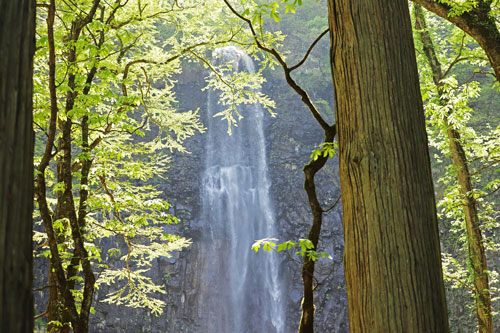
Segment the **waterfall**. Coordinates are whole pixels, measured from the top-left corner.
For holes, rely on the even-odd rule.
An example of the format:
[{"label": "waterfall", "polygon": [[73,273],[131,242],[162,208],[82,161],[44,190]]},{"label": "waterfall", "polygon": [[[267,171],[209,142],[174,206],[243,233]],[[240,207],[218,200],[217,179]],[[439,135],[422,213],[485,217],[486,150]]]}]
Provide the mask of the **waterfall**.
[{"label": "waterfall", "polygon": [[[202,218],[205,232],[201,267],[202,273],[200,278],[198,315],[201,319],[199,325],[203,332],[224,332],[228,333],[259,332],[284,332],[284,298],[281,294],[278,271],[279,261],[276,253],[254,253],[250,248],[255,240],[277,235],[272,205],[269,194],[270,183],[268,177],[265,142],[263,130],[264,111],[259,104],[238,106],[238,111],[244,117],[232,131],[231,137],[227,133],[227,123],[214,115],[221,110],[216,92],[210,90],[208,98],[208,130],[205,153],[205,169],[203,173],[202,200]],[[233,71],[255,72],[254,64],[250,57],[236,47],[226,47],[215,51],[213,57],[233,62]]]}]

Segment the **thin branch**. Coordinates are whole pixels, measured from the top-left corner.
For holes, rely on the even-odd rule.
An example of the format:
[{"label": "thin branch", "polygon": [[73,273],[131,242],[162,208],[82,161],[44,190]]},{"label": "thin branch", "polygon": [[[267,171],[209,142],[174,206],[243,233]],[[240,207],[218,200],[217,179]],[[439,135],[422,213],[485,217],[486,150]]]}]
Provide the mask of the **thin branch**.
[{"label": "thin branch", "polygon": [[477,198],[483,198],[494,194],[495,193],[500,190],[500,186],[497,187],[497,188],[490,192],[486,194],[480,196]]},{"label": "thin branch", "polygon": [[495,160],[493,161],[487,165],[477,170],[470,175],[473,176],[478,174],[491,167],[492,166],[496,165],[496,164],[500,163],[500,160]]},{"label": "thin branch", "polygon": [[117,235],[120,235],[120,233],[114,230],[108,228],[96,222],[92,221],[90,223],[104,230],[108,231]]},{"label": "thin branch", "polygon": [[292,88],[295,92],[301,96],[301,99],[306,105],[316,120],[326,133],[331,130],[331,126],[325,121],[317,109],[314,105],[306,91],[299,86],[291,76],[291,70],[286,63],[283,58],[276,49],[267,47],[260,42],[257,34],[251,21],[240,14],[235,10],[227,0],[223,0],[226,5],[232,13],[242,20],[246,22],[250,29],[256,44],[258,48],[272,55],[276,59],[283,69],[285,74],[286,81]]},{"label": "thin branch", "polygon": [[112,194],[107,186],[106,179],[105,175],[99,175],[98,177],[101,182],[102,185],[105,192],[110,199],[111,202],[115,209],[115,213],[117,218],[120,223],[125,224],[121,218],[120,212],[116,204],[113,194]]},{"label": "thin branch", "polygon": [[35,316],[34,316],[33,320],[36,320],[40,318],[48,315],[48,311],[45,312],[40,314],[39,314]]},{"label": "thin branch", "polygon": [[150,87],[150,83],[147,76],[147,73],[143,67],[141,67],[146,77],[146,81],[148,84],[148,90],[145,94],[143,90],[141,81],[138,75],[137,76],[138,87],[141,95],[142,104],[146,113],[146,116],[145,121],[148,117],[152,122],[158,126],[160,130],[165,130],[165,127],[158,121],[153,117],[149,111],[149,109],[146,102],[145,95],[149,95],[148,94]]},{"label": "thin branch", "polygon": [[441,78],[441,79],[446,77],[449,73],[453,67],[455,65],[460,61],[468,59],[469,58],[461,58],[461,55],[464,47],[464,43],[466,35],[465,31],[462,36],[460,48],[458,53],[454,60],[451,62],[448,68],[444,73]]},{"label": "thin branch", "polygon": [[325,210],[323,210],[323,213],[327,213],[328,212],[334,208],[335,208],[339,201],[340,201],[341,197],[340,195],[339,195],[335,202],[332,206]]},{"label": "thin branch", "polygon": [[39,288],[33,289],[32,288],[32,292],[37,292],[42,291],[49,288],[57,288],[57,285],[47,285]]},{"label": "thin branch", "polygon": [[91,8],[89,12],[85,18],[79,22],[80,24],[78,28],[81,29],[86,25],[92,21],[95,14],[99,6],[100,2],[100,0],[94,0]]},{"label": "thin branch", "polygon": [[321,39],[325,34],[329,32],[329,28],[328,28],[322,32],[313,42],[309,47],[302,60],[295,65],[291,67],[290,68],[290,72],[296,69],[302,65],[306,60],[312,50],[315,46]]},{"label": "thin branch", "polygon": [[55,47],[54,32],[55,4],[51,2],[47,18],[47,30],[49,54],[49,59],[48,63],[49,69],[49,84],[50,106],[51,113],[50,115],[48,139],[45,148],[45,150],[40,163],[36,169],[43,174],[50,161],[52,154],[51,154],[54,143],[56,131],[57,113],[58,115],[57,97],[55,81],[56,73]]},{"label": "thin branch", "polygon": [[47,241],[41,244],[36,246],[33,250],[33,252],[34,252],[40,249],[41,248],[42,248],[49,245],[49,241],[47,239]]},{"label": "thin branch", "polygon": [[468,289],[474,293],[475,293],[475,289],[467,283],[462,281],[462,280],[456,277],[446,274],[444,274],[445,277],[449,279],[455,280],[456,281],[460,284],[467,289]]},{"label": "thin branch", "polygon": [[127,0],[123,3],[121,3],[121,0],[117,0],[115,3],[116,7],[114,8],[113,9],[105,23],[107,25],[109,25],[114,18],[116,13],[118,10],[119,9],[125,7],[129,0]]},{"label": "thin branch", "polygon": [[43,127],[35,121],[33,121],[33,125],[34,124],[48,139],[49,135]]},{"label": "thin branch", "polygon": [[[116,216],[119,222],[123,223],[124,224],[123,220],[121,218],[120,213],[113,195],[108,188],[106,182],[105,176],[103,175],[98,175],[99,178],[103,187],[103,188],[110,199],[111,202],[115,209]],[[128,247],[128,251],[126,261],[126,266],[129,284],[132,280],[130,274],[131,274],[130,265],[130,259],[131,253],[134,247],[130,239],[127,235],[123,235]]]},{"label": "thin branch", "polygon": [[211,63],[204,58],[198,55],[194,52],[191,50],[189,50],[189,52],[206,65],[218,78],[222,83],[228,87],[233,91],[235,90],[233,86],[225,80],[224,79],[222,75],[211,65]]},{"label": "thin branch", "polygon": [[476,75],[480,74],[485,75],[491,75],[496,78],[495,73],[486,71],[474,71],[470,77],[462,83],[458,85],[458,87],[456,89],[470,82],[474,79]]}]

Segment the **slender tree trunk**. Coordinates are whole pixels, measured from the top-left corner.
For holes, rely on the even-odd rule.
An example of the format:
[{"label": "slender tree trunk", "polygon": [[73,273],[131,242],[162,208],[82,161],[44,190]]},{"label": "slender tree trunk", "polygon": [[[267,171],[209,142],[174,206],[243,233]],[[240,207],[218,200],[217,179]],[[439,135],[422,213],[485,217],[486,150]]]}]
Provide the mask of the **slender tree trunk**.
[{"label": "slender tree trunk", "polygon": [[63,303],[60,301],[59,292],[58,293],[59,288],[57,279],[52,262],[49,262],[48,279],[48,283],[50,287],[48,300],[47,307],[47,317],[48,323],[47,328],[47,332],[52,333],[57,333],[59,330],[59,326],[54,322],[61,322],[63,321],[60,315],[60,311],[58,309],[63,306]]},{"label": "slender tree trunk", "polygon": [[[56,0],[50,0],[48,5],[47,24],[47,31],[49,50],[49,87],[51,103],[51,114],[46,149],[37,168],[38,172],[36,180],[36,194],[40,212],[46,228],[51,255],[51,270],[50,275],[57,280],[58,292],[50,295],[48,311],[48,317],[57,319],[64,326],[58,327],[49,325],[49,331],[70,332],[69,322],[75,333],[83,333],[88,331],[89,318],[95,284],[95,279],[84,243],[87,189],[80,189],[80,204],[77,215],[73,194],[72,151],[72,119],[68,115],[73,108],[78,94],[76,87],[76,73],[70,72],[67,78],[69,89],[66,93],[64,113],[67,118],[63,120],[58,117],[57,91],[55,83],[56,65],[56,55],[54,35],[54,22],[56,15]],[[49,209],[46,196],[45,170],[54,157],[51,152],[56,136],[57,129],[55,125],[59,125],[58,149],[60,153],[57,159],[57,175],[58,183],[65,186],[57,193],[57,211],[55,215]],[[74,246],[74,251],[69,264],[65,269],[59,253],[58,247],[63,239],[54,231],[53,222],[59,219],[66,219],[68,223],[65,227],[69,229]],[[71,23],[71,27],[66,38],[70,41],[76,42],[85,26],[93,21],[101,0],[93,0],[91,8],[85,17],[78,17]],[[81,264],[84,279],[83,298],[79,307],[71,291],[76,287],[74,278],[78,273]],[[84,151],[89,152],[87,117],[82,118],[82,136]],[[66,52],[66,61],[71,64],[76,63],[76,46],[71,43]],[[86,84],[82,94],[88,94],[97,69],[95,66],[87,75]],[[86,188],[90,167],[90,162],[83,162],[81,186]],[[100,36],[100,45],[102,45],[104,36],[102,32]]]},{"label": "slender tree trunk", "polygon": [[34,136],[32,126],[32,83],[35,24],[35,0],[0,0],[0,331],[5,332],[33,332],[32,273],[32,221],[33,199],[33,154]]},{"label": "slender tree trunk", "polygon": [[[313,216],[313,222],[309,231],[308,238],[314,246],[313,250],[317,250],[318,243],[322,224],[323,210],[317,197],[314,176],[326,163],[329,156],[320,156],[320,157],[306,164],[303,169],[305,176],[304,188],[308,196],[309,203]],[[299,333],[314,333],[314,315],[315,311],[314,298],[314,285],[313,287],[315,262],[305,255],[302,270],[303,289],[302,312],[299,327]],[[325,130],[325,136],[324,143],[333,143],[336,132],[336,128],[333,124],[328,130]]]},{"label": "slender tree trunk", "polygon": [[[64,306],[64,300],[62,292],[62,285],[58,282],[55,270],[55,266],[50,259],[48,270],[49,285],[57,286],[50,289],[47,310],[47,317],[48,321],[47,330],[50,333],[64,333],[69,331],[71,317],[68,316],[69,308]],[[55,210],[54,219],[55,221],[68,217],[63,215],[65,213],[62,205],[63,201],[62,191],[57,191],[57,206]],[[57,182],[62,184],[63,180],[61,169],[62,161],[62,157],[56,157],[56,168]],[[56,235],[57,244],[64,244],[66,231],[68,227],[67,223],[65,223],[63,231],[58,231]],[[72,289],[69,284],[75,281],[67,281],[67,289],[71,290]],[[63,150],[59,141],[58,150],[59,151]]]},{"label": "slender tree trunk", "polygon": [[[477,202],[473,196],[473,189],[465,151],[460,142],[460,134],[448,123],[448,116],[444,120],[447,131],[449,146],[452,156],[452,162],[456,169],[456,177],[460,188],[460,192],[464,199],[463,204],[468,246],[468,256],[471,264],[472,276],[475,292],[476,311],[478,323],[479,332],[484,333],[493,333],[493,324],[491,310],[491,298],[489,290],[489,281],[487,271],[487,263],[480,226]],[[433,74],[433,78],[438,94],[443,105],[448,104],[443,96],[443,92],[441,88],[442,72],[442,67],[436,54],[432,40],[427,28],[423,11],[419,5],[415,5],[414,10],[416,22],[416,27],[423,45],[424,53],[430,65]]]},{"label": "slender tree trunk", "polygon": [[449,332],[447,311],[442,273],[435,203],[422,102],[420,91],[407,0],[384,1],[342,0],[329,0],[329,16],[332,44],[332,64],[336,101],[336,114],[339,149],[340,174],[345,244],[344,263],[349,309],[350,332]]},{"label": "slender tree trunk", "polygon": [[478,322],[479,333],[493,333],[493,325],[491,303],[491,297],[489,289],[489,282],[486,257],[483,243],[483,239],[480,228],[480,222],[478,212],[477,202],[473,196],[473,189],[467,163],[465,152],[460,143],[460,136],[458,132],[452,129],[450,125],[446,122],[448,128],[447,133],[449,141],[453,164],[456,168],[457,178],[460,188],[460,192],[464,199],[463,204],[465,218],[468,249],[468,256],[471,264],[472,276],[475,292],[476,313]]}]

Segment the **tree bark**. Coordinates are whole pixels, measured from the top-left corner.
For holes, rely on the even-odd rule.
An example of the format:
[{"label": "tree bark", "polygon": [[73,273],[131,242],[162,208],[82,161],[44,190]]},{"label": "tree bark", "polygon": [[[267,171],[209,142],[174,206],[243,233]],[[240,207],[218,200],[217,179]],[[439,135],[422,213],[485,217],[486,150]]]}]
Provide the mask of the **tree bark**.
[{"label": "tree bark", "polygon": [[451,7],[445,4],[432,0],[412,0],[416,3],[437,15],[449,21],[474,38],[485,52],[490,62],[495,74],[496,79],[500,82],[500,33],[497,27],[494,19],[491,13],[491,1],[479,0],[477,6],[469,11],[465,12],[460,15],[450,16]]},{"label": "tree bark", "polygon": [[329,17],[332,45],[332,72],[335,86],[337,131],[339,143],[339,160],[345,246],[344,263],[349,309],[350,332],[449,332],[447,311],[442,273],[435,203],[422,102],[420,91],[407,0],[382,1],[329,0]]},{"label": "tree bark", "polygon": [[[329,157],[323,155],[314,160],[304,166],[303,170],[305,177],[304,188],[307,194],[313,217],[313,222],[309,231],[308,238],[314,246],[313,250],[316,252],[322,225],[323,210],[317,196],[315,182],[314,178],[317,172],[322,169]],[[314,298],[314,285],[313,287],[315,263],[311,258],[305,255],[301,273],[303,282],[303,289],[302,312],[299,327],[299,333],[314,333],[314,315],[315,311]],[[336,133],[336,126],[332,125],[329,130],[325,130],[325,134],[324,143],[333,143]]]},{"label": "tree bark", "polygon": [[0,203],[0,329],[5,332],[33,332],[32,269],[32,221],[33,199],[33,156],[34,136],[32,126],[32,84],[35,24],[35,0],[0,0]]},{"label": "tree bark", "polygon": [[473,196],[473,188],[471,182],[471,178],[464,149],[460,143],[460,136],[458,132],[451,127],[446,119],[447,132],[452,158],[453,164],[456,168],[456,175],[460,188],[460,192],[463,197],[463,206],[465,219],[468,249],[468,258],[471,264],[471,273],[475,291],[476,314],[480,333],[492,333],[493,329],[492,312],[487,263],[480,226],[477,201]]},{"label": "tree bark", "polygon": [[[468,257],[471,264],[472,276],[475,292],[476,311],[479,331],[481,333],[493,333],[493,324],[491,310],[491,296],[489,290],[489,280],[487,272],[487,263],[480,226],[477,201],[473,196],[473,188],[466,155],[460,140],[460,134],[448,123],[448,117],[444,116],[444,124],[447,129],[447,134],[449,142],[449,146],[452,156],[452,162],[456,169],[456,177],[460,188],[460,192],[463,197],[463,205],[468,247]],[[424,53],[430,65],[433,76],[434,83],[442,104],[446,106],[447,102],[443,94],[441,82],[443,78],[442,67],[436,54],[432,40],[427,28],[424,13],[419,5],[415,5],[414,9],[416,26],[422,42]]]}]

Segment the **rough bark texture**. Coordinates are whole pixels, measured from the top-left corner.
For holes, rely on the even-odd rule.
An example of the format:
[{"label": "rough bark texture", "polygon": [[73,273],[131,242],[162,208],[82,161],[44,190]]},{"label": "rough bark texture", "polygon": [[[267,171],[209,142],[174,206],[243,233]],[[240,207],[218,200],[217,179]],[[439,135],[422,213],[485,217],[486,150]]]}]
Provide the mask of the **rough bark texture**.
[{"label": "rough bark texture", "polygon": [[407,0],[385,1],[329,0],[329,17],[332,41],[332,64],[336,101],[336,112],[345,244],[344,262],[349,308],[350,332],[449,332],[440,256],[439,239],[423,109],[419,86]]},{"label": "rough bark texture", "polygon": [[[456,177],[460,187],[460,192],[464,199],[463,204],[464,213],[468,246],[468,254],[471,264],[472,276],[476,297],[476,311],[477,315],[479,332],[484,333],[493,333],[493,324],[491,312],[491,296],[489,290],[489,281],[487,271],[487,263],[480,226],[477,201],[473,196],[473,190],[470,173],[468,167],[468,163],[465,152],[460,141],[460,134],[448,123],[448,119],[446,116],[444,120],[446,128],[448,128],[447,133],[453,164],[456,168]],[[414,9],[415,15],[416,28],[422,41],[424,53],[429,63],[433,74],[433,78],[438,94],[444,106],[448,103],[443,96],[443,92],[441,88],[441,81],[443,78],[442,67],[436,54],[432,40],[427,28],[424,15],[420,6],[416,5]]]},{"label": "rough bark texture", "polygon": [[33,332],[32,276],[32,251],[31,247],[33,196],[33,153],[32,104],[32,82],[35,23],[35,0],[0,0],[0,203],[0,329],[4,332]]},{"label": "rough bark texture", "polygon": [[445,4],[432,0],[412,0],[416,3],[437,15],[447,20],[461,29],[475,39],[485,52],[490,62],[495,74],[497,81],[500,81],[500,33],[497,27],[494,19],[491,15],[491,1],[479,1],[476,7],[469,11],[457,16],[450,16],[451,7]]}]

